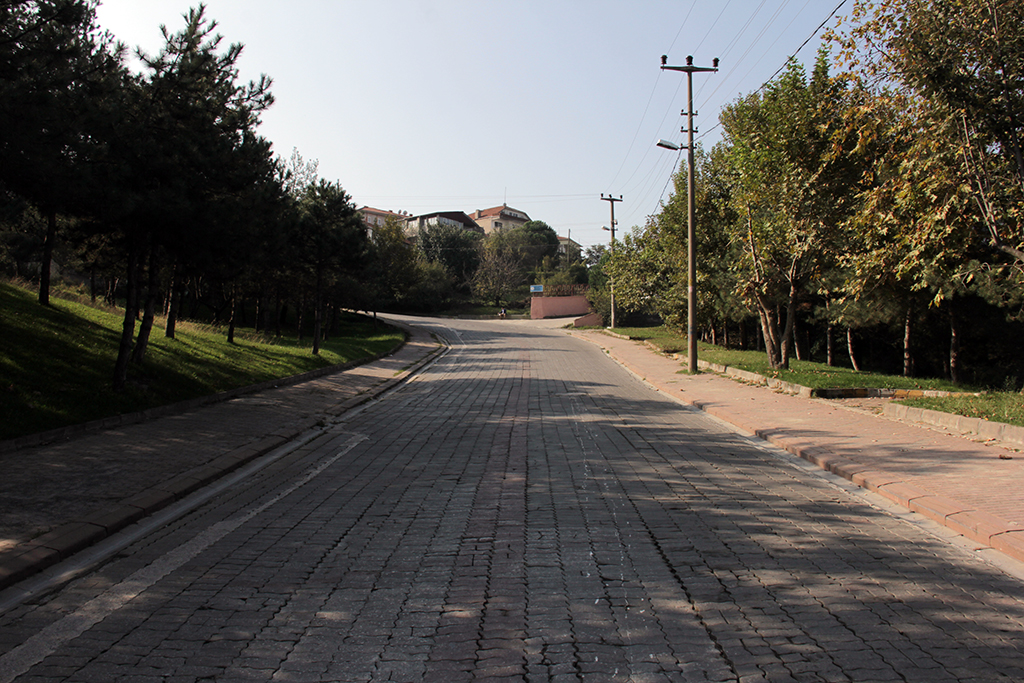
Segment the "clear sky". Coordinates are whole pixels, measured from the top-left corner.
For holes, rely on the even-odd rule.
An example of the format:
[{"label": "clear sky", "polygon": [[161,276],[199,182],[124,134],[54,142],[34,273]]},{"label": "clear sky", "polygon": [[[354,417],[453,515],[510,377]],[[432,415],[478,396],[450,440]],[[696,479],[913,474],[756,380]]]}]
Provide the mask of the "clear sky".
[{"label": "clear sky", "polygon": [[[259,129],[283,158],[296,149],[307,159],[317,159],[321,178],[340,182],[357,204],[416,214],[446,210],[472,211],[507,203],[586,246],[608,241],[609,208],[601,193],[624,197],[615,207],[619,232],[643,224],[667,197],[670,175],[686,155],[654,147],[657,138],[684,142],[686,74],[660,71],[660,55],[668,54],[670,65],[682,65],[690,54],[697,66],[710,66],[713,57],[721,58],[719,73],[694,74],[694,106],[700,143],[710,147],[717,139],[720,108],[760,87],[810,38],[797,57],[808,65],[821,42],[819,29],[841,0],[287,0],[207,0],[207,16],[216,21],[225,42],[246,45],[239,64],[243,81],[270,75],[276,100]],[[175,32],[194,3],[187,0],[102,0],[98,22],[126,44],[155,54],[161,45],[160,24]],[[847,14],[853,2],[846,2],[836,16]]]}]

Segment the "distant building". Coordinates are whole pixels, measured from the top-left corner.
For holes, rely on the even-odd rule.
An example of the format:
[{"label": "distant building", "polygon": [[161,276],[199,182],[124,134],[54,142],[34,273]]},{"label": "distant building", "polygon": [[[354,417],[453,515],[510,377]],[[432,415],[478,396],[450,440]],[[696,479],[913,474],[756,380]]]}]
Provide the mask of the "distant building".
[{"label": "distant building", "polygon": [[437,225],[451,225],[483,234],[483,229],[471,218],[465,213],[461,211],[442,211],[416,216],[405,216],[406,234],[414,238],[426,227]]},{"label": "distant building", "polygon": [[400,223],[404,223],[409,216],[407,212],[395,212],[387,210],[381,210],[367,206],[363,206],[359,211],[365,224],[369,229],[371,237],[375,228],[383,226],[389,216],[397,219]]},{"label": "distant building", "polygon": [[526,213],[504,205],[482,210],[478,210],[468,215],[483,231],[486,236],[494,232],[507,231],[523,225],[531,219]]},{"label": "distant building", "polygon": [[580,260],[582,255],[582,249],[581,245],[573,240],[569,237],[558,236],[559,245],[558,252],[565,262],[571,263]]}]

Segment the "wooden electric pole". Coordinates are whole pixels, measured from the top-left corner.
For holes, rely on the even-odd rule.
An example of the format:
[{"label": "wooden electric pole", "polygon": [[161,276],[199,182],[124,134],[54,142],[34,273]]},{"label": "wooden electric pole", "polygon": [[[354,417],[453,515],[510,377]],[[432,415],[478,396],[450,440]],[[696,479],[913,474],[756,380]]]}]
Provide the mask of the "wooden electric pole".
[{"label": "wooden electric pole", "polygon": [[[616,221],[614,215],[614,209],[615,203],[623,201],[621,194],[617,199],[611,195],[605,196],[602,192],[601,199],[610,203],[611,217],[611,223],[610,227],[611,235],[611,256],[614,260],[615,246],[615,231]],[[610,303],[611,307],[610,324],[611,329],[616,327],[615,314],[614,278],[609,278],[610,290]]]},{"label": "wooden electric pole", "polygon": [[694,67],[692,55],[686,58],[687,66],[667,66],[667,56],[663,55],[661,59],[661,69],[686,72],[688,89],[687,127],[688,139],[688,260],[688,323],[687,327],[689,372],[698,373],[697,354],[696,310],[696,291],[695,282],[696,274],[695,221],[695,193],[693,141],[694,130],[693,119],[695,113],[693,109],[692,76],[693,72],[718,72],[719,58],[714,58],[712,67]]}]

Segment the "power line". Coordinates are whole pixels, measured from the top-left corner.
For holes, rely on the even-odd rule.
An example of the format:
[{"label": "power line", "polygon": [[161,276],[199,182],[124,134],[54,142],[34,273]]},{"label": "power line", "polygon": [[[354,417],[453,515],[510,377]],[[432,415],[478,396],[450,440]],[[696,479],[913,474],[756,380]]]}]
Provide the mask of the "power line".
[{"label": "power line", "polygon": [[682,33],[691,14],[697,3],[697,0],[693,0],[690,9],[687,13],[683,20],[677,33],[669,47],[669,52],[673,48],[679,37]]},{"label": "power line", "polygon": [[[735,64],[726,74],[724,79],[717,79],[719,83],[709,96],[709,99],[716,93],[721,86],[721,84],[725,82],[739,69],[742,64],[746,63],[747,57],[767,31],[772,27],[784,8],[789,5],[788,1],[784,5],[780,6],[767,22],[764,23],[761,29],[750,44],[738,58],[734,60]],[[781,31],[776,32],[776,38],[769,47],[768,50],[778,41],[785,29]],[[796,14],[790,22],[790,26],[795,21],[799,14]],[[747,73],[757,66],[757,61]],[[730,46],[724,52],[729,55]]]},{"label": "power line", "polygon": [[694,52],[698,52],[705,42],[728,8],[731,4],[731,0],[728,0],[723,7],[721,11],[704,36],[698,44]]},{"label": "power line", "polygon": [[[752,94],[763,91],[771,81],[782,72],[786,65],[800,53],[800,52],[835,15],[848,0],[842,0],[829,15],[801,44],[784,62],[774,73],[771,77],[761,84]],[[713,131],[720,127],[722,123],[718,122],[699,136],[698,140],[702,139]],[[717,92],[718,87],[708,96],[708,100]],[[803,6],[809,4],[810,0]],[[772,43],[773,46],[777,40]]]},{"label": "power line", "polygon": [[[619,168],[614,177],[613,181],[618,178],[629,157],[647,114],[648,109],[656,91],[660,78],[660,70],[655,83],[655,88],[652,92],[637,130]],[[702,45],[725,13],[732,1],[728,0],[723,7],[718,16],[708,29],[698,46]],[[628,185],[642,166],[651,149],[647,148],[631,174],[622,185]],[[681,34],[696,4],[696,0],[690,8],[669,48],[669,53]],[[666,120],[672,110],[671,106],[666,112],[659,125],[659,129],[664,126]],[[671,101],[675,101],[681,87],[681,82],[677,85]]]},{"label": "power line", "polygon": [[[752,37],[749,45],[738,59],[732,60],[733,66],[723,79],[718,78],[714,88],[706,98],[701,92],[701,109],[703,109],[721,89],[729,87],[730,81],[734,83],[733,76],[748,60],[751,52],[757,44],[769,30],[780,19],[782,7],[774,12],[757,35]],[[783,62],[779,69],[754,92],[760,92],[775,78],[782,72],[788,62],[799,54],[821,30],[827,24],[831,21],[847,2],[847,0],[841,0],[829,14]],[[634,184],[635,189],[629,189],[629,193],[641,201],[630,202],[635,210],[643,212],[652,189],[657,195],[657,190],[652,186],[656,182],[650,173],[643,173],[644,177],[639,182]],[[754,14],[735,35],[728,46],[736,46],[745,32],[765,3],[761,2]],[[671,178],[674,174],[678,165],[678,160],[676,160],[669,175],[669,179],[663,186],[657,200],[659,204],[663,201],[666,192],[671,185]],[[696,140],[700,141],[720,128],[720,123],[716,120],[713,125],[702,129]],[[649,150],[645,150],[645,153],[630,177],[629,181],[623,185],[624,190],[645,164]],[[725,3],[717,18],[700,44],[702,45],[729,8],[729,4]],[[801,9],[787,24],[787,30],[802,15],[806,15],[810,0],[806,1]],[[765,55],[780,39],[784,31],[778,31],[778,36],[764,52]],[[676,102],[681,85],[676,87],[676,92],[672,97],[671,102]],[[645,119],[649,114],[650,100],[644,112]],[[654,164],[657,169],[663,168],[663,164]],[[672,110],[673,103],[666,114],[666,119]],[[661,129],[665,126],[665,119],[663,119]],[[786,0],[786,5],[790,5],[790,0]],[[660,178],[661,172],[654,174]],[[617,176],[621,173],[621,165]],[[757,63],[762,63],[763,59]],[[655,206],[654,211],[658,211]]]},{"label": "power line", "polygon": [[784,64],[764,83],[754,92],[759,92],[765,88],[772,80],[782,72],[788,62],[796,56],[835,15],[842,6],[846,4],[847,0],[842,0],[830,14],[804,41],[793,54],[789,56]]},{"label": "power line", "polygon": [[[614,184],[626,163],[642,128],[645,119],[651,103],[657,90],[658,83],[660,80],[661,73],[659,72],[655,80],[654,86],[649,97],[640,121],[621,164],[610,184],[610,186]],[[632,176],[626,182],[628,183]]]},{"label": "power line", "polygon": [[[626,163],[639,135],[641,131],[652,101],[657,90],[658,83],[660,80],[661,72],[659,71],[650,95],[636,130],[621,164],[608,187],[614,184]],[[684,29],[697,3],[697,0],[693,0],[691,6],[683,20],[678,31],[671,44],[669,50],[673,47]],[[635,170],[624,184],[628,184],[632,179],[636,172]],[[642,157],[640,164],[644,161]],[[644,157],[646,159],[646,151]]]}]

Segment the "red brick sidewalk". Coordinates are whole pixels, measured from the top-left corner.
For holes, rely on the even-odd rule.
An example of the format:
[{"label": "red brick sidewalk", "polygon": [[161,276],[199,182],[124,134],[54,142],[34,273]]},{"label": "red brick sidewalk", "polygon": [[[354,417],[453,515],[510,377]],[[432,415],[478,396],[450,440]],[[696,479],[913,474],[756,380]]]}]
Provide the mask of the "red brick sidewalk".
[{"label": "red brick sidewalk", "polygon": [[618,338],[596,331],[573,331],[574,335],[602,346],[614,359],[661,391],[710,414],[919,513],[980,544],[994,548],[1019,561],[1024,561],[1024,455],[1000,446],[975,442],[963,437],[842,407],[823,399],[802,398],[748,385],[710,373],[697,375],[679,374],[684,365],[636,342]]}]

